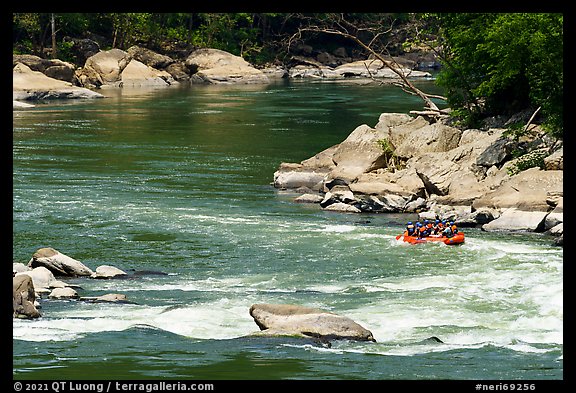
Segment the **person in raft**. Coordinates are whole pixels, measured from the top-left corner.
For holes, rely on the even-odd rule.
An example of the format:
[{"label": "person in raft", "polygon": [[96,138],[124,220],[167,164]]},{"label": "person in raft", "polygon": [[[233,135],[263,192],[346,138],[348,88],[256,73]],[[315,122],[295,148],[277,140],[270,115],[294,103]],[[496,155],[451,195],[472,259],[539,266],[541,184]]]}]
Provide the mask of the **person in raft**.
[{"label": "person in raft", "polygon": [[417,238],[420,239],[424,238],[429,236],[430,234],[429,228],[421,223],[418,222],[417,225]]},{"label": "person in raft", "polygon": [[450,238],[457,234],[458,232],[457,226],[456,226],[454,222],[451,221],[448,226],[444,229],[443,234],[445,237]]},{"label": "person in raft", "polygon": [[426,220],[422,223],[418,221],[415,225],[412,221],[407,222],[405,236],[415,236],[419,239],[430,236],[435,237],[453,237],[458,231],[456,224],[452,221],[448,222],[446,219],[440,220],[438,217],[433,224],[428,220]]},{"label": "person in raft", "polygon": [[406,226],[407,236],[412,236],[415,234],[416,230],[416,226],[410,221],[409,221]]}]

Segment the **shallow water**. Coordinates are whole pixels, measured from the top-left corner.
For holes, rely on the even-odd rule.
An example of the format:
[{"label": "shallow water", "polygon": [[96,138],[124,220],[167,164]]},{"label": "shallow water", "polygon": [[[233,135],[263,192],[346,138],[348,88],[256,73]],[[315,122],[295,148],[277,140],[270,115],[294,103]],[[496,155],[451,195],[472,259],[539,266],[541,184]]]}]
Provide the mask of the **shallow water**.
[{"label": "shallow water", "polygon": [[[26,264],[36,249],[50,246],[94,269],[104,263],[126,270],[155,270],[168,275],[146,275],[124,280],[70,279],[83,297],[122,292],[134,303],[121,305],[42,299],[42,319],[13,321],[13,375],[15,379],[107,379],[300,380],[526,380],[563,379],[563,249],[551,245],[551,238],[535,234],[494,234],[466,228],[466,242],[458,247],[440,244],[408,245],[395,240],[405,222],[415,216],[400,214],[346,214],[321,211],[318,206],[293,203],[294,194],[274,189],[270,184],[280,162],[299,162],[341,141],[360,124],[376,125],[380,113],[421,109],[420,102],[394,87],[371,84],[291,82],[263,86],[104,90],[107,98],[87,101],[39,103],[35,108],[13,112],[13,259]],[[351,318],[372,332],[377,343],[336,341],[329,347],[313,341],[248,336],[259,329],[247,312],[253,303],[290,303],[322,308]]]}]

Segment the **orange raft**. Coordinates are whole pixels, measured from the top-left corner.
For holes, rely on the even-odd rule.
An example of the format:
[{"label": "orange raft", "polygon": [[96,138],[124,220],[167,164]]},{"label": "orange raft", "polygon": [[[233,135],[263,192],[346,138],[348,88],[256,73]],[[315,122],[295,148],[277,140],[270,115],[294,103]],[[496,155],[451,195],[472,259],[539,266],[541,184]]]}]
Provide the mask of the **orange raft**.
[{"label": "orange raft", "polygon": [[442,242],[448,245],[455,245],[464,243],[465,239],[465,235],[463,232],[459,232],[452,237],[449,238],[444,236],[440,237],[430,236],[418,239],[416,236],[407,236],[406,231],[402,234],[397,236],[396,241],[401,239],[405,242],[408,242],[412,244],[426,243],[431,242]]}]

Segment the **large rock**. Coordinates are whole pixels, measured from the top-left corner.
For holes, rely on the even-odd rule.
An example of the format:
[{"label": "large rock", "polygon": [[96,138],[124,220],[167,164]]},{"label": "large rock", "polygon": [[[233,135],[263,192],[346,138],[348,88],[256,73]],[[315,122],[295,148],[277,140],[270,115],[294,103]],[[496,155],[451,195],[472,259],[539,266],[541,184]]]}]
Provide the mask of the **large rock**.
[{"label": "large rock", "polygon": [[371,332],[349,318],[338,315],[324,310],[289,304],[255,304],[250,307],[249,312],[260,329],[267,334],[276,335],[293,335],[318,338],[327,340],[340,339],[345,339],[363,341],[375,341]]},{"label": "large rock", "polygon": [[406,158],[410,158],[416,155],[433,152],[445,152],[453,149],[458,146],[462,133],[459,129],[445,125],[441,123],[427,124],[418,118],[413,121],[391,129],[390,136],[391,141],[395,147],[395,154],[400,157]]},{"label": "large rock", "polygon": [[49,298],[54,299],[78,299],[79,295],[74,289],[69,287],[64,287],[66,288],[56,288],[52,290],[48,296]]},{"label": "large rock", "polygon": [[[384,65],[381,60],[375,59],[371,59],[367,60],[363,60],[347,63],[339,66],[334,69],[335,75],[346,77],[386,78],[399,79],[399,76],[389,68]],[[415,78],[429,77],[432,75],[427,72],[410,70],[410,69],[399,66],[397,67],[401,72],[410,77]]]},{"label": "large rock", "polygon": [[128,52],[115,48],[107,51],[101,51],[87,59],[85,65],[78,73],[78,78],[84,86],[100,86],[104,85],[128,87],[157,86],[168,86],[176,82],[168,72],[158,70],[143,63],[133,58]]},{"label": "large rock", "polygon": [[197,82],[219,84],[241,84],[264,83],[270,83],[269,79],[262,71],[255,68],[242,58],[218,49],[203,48],[195,51],[190,54],[186,60],[185,64],[191,71],[194,77],[190,81]]},{"label": "large rock", "polygon": [[547,200],[550,194],[562,194],[563,190],[563,171],[545,171],[538,168],[534,167],[507,178],[500,186],[482,196],[474,201],[472,207],[476,209],[483,207],[502,209],[509,208],[515,208],[519,210],[530,211],[541,211],[546,212],[550,209]]},{"label": "large rock", "polygon": [[562,225],[563,221],[563,198],[561,198],[557,204],[551,212],[546,216],[545,223],[545,230],[550,230],[558,225]]},{"label": "large rock", "polygon": [[55,276],[90,276],[94,274],[92,270],[79,261],[72,258],[52,248],[41,248],[36,251],[29,262],[27,266],[34,268],[39,266],[43,266],[50,270]]},{"label": "large rock", "polygon": [[114,84],[121,81],[121,74],[133,58],[126,52],[116,48],[115,48],[107,51],[101,51],[87,59],[85,64],[80,73],[80,79],[84,85],[92,85],[97,86],[109,84]]},{"label": "large rock", "polygon": [[73,98],[100,98],[104,96],[86,88],[75,86],[71,83],[48,77],[41,72],[32,70],[27,66],[19,62],[13,69],[13,100],[35,100],[50,99]]},{"label": "large rock", "polygon": [[16,276],[25,275],[31,277],[35,291],[39,294],[44,293],[48,293],[54,288],[61,288],[69,286],[61,281],[56,279],[54,275],[50,270],[43,266],[37,266],[30,270],[16,273]]},{"label": "large rock", "polygon": [[23,54],[25,55],[13,55],[13,67],[20,63],[24,64],[29,67],[33,71],[38,71],[51,78],[71,83],[74,83],[75,79],[75,67],[73,64],[57,59],[44,59],[34,55]]},{"label": "large rock", "polygon": [[496,219],[482,226],[482,230],[489,231],[517,231],[534,232],[543,230],[545,217],[547,216],[547,212],[537,211],[526,211],[510,208],[503,211],[501,215]]},{"label": "large rock", "polygon": [[177,83],[169,73],[165,71],[160,71],[144,64],[138,60],[132,59],[124,69],[121,74],[121,81],[118,83],[123,87],[163,87]]},{"label": "large rock", "polygon": [[117,268],[113,266],[106,265],[102,265],[97,267],[95,273],[90,277],[97,279],[107,279],[111,278],[124,277],[128,274],[122,270]]},{"label": "large rock", "polygon": [[175,62],[175,60],[168,56],[157,53],[149,49],[137,46],[133,46],[128,48],[126,52],[134,59],[146,65],[155,69],[160,70],[164,69]]},{"label": "large rock", "polygon": [[334,152],[332,159],[336,167],[330,172],[329,179],[343,179],[349,181],[354,181],[362,174],[381,168],[386,165],[384,150],[378,142],[387,137],[385,130],[372,128],[365,124],[359,126],[342,142],[338,146]]},{"label": "large rock", "polygon": [[35,305],[36,297],[32,280],[30,276],[24,274],[13,277],[13,318],[19,318],[28,319],[37,318],[41,316]]}]

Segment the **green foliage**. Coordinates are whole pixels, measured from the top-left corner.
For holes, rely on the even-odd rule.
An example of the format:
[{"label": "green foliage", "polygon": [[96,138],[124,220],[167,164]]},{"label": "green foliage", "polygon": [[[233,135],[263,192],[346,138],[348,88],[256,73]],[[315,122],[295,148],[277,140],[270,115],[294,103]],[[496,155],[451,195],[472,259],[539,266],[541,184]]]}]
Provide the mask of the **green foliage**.
[{"label": "green foliage", "polygon": [[383,152],[384,159],[388,168],[393,170],[395,169],[399,169],[401,165],[399,161],[398,157],[395,152],[395,148],[389,140],[385,138],[375,141],[381,148]]},{"label": "green foliage", "polygon": [[472,123],[483,117],[499,114],[511,114],[526,108],[542,106],[541,114],[544,118],[544,125],[556,136],[561,136],[563,127],[563,14],[515,13],[489,14],[475,13],[473,14],[432,14],[428,16],[429,21],[436,21],[437,32],[444,39],[443,66],[437,80],[438,84],[444,88],[450,106],[464,114],[464,121]]},{"label": "green foliage", "polygon": [[537,167],[544,170],[544,160],[548,155],[548,149],[539,149],[530,152],[521,156],[507,169],[507,173],[512,176],[520,172],[530,168]]}]

